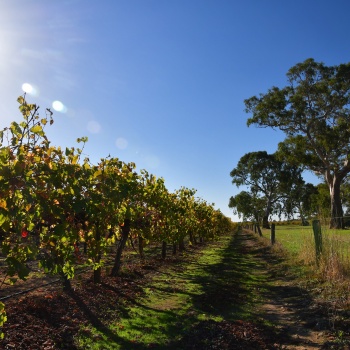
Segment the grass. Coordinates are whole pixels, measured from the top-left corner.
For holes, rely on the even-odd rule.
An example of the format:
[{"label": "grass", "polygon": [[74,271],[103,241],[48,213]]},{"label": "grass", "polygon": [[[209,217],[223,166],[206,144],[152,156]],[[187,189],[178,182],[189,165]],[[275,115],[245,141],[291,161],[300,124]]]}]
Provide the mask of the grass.
[{"label": "grass", "polygon": [[[185,261],[155,272],[151,283],[144,289],[145,295],[130,306],[127,314],[109,325],[109,335],[101,332],[94,328],[82,329],[78,342],[80,349],[145,349],[150,347],[154,348],[181,349],[181,338],[190,332],[196,324],[210,320],[218,321],[225,320],[250,320],[259,301],[258,293],[253,293],[268,283],[266,273],[252,273],[262,264],[249,253],[243,254],[242,247],[236,235],[229,237],[221,237],[219,241],[211,243],[202,250],[194,250],[185,257]],[[260,266],[262,272],[264,267]]]},{"label": "grass", "polygon": [[[311,226],[306,227],[286,226],[276,226],[276,239],[277,245],[281,251],[285,250],[285,256],[289,256],[289,264],[294,271],[298,270],[302,284],[309,284],[309,288],[317,289],[318,299],[321,303],[326,303],[328,306],[329,319],[334,329],[337,322],[342,323],[342,310],[350,310],[350,288],[349,284],[350,274],[350,230],[340,230],[330,229],[325,226],[321,227],[322,235],[322,252],[318,261],[316,258],[316,251],[313,231]],[[270,234],[270,230],[263,229],[263,235],[267,238]]]},{"label": "grass", "polygon": [[[276,242],[280,243],[291,255],[300,257],[304,260],[306,259],[309,263],[313,259],[315,259],[315,247],[313,230],[311,226],[301,226],[297,227],[293,225],[288,226],[284,225],[279,226],[277,224],[275,229],[276,235]],[[350,259],[350,230],[338,230],[330,229],[324,226],[323,225],[322,230],[323,245],[325,254],[331,254],[336,252],[342,257],[344,262]],[[262,229],[264,237],[269,237],[270,233],[269,229]]]},{"label": "grass", "polygon": [[[272,329],[273,325],[259,316],[259,306],[264,302],[262,298],[274,290],[271,283],[271,264],[273,264],[276,275],[283,273],[299,272],[301,286],[307,284],[309,290],[315,292],[322,301],[328,303],[329,322],[335,330],[337,325],[342,323],[344,315],[340,310],[344,310],[350,305],[349,292],[349,285],[342,270],[334,262],[330,263],[329,252],[336,248],[345,251],[350,246],[347,232],[333,232],[323,229],[324,248],[322,259],[317,271],[312,269],[316,267],[312,228],[291,226],[276,227],[276,237],[277,243],[272,251],[276,250],[291,258],[286,261],[276,255],[272,263],[272,255],[266,260],[269,253],[261,242],[268,243],[269,231],[263,231],[264,239],[255,236],[257,246],[253,249],[246,249],[242,236],[221,237],[218,242],[209,243],[203,250],[195,249],[187,252],[183,258],[173,265],[164,266],[152,272],[152,279],[144,287],[144,293],[135,301],[126,305],[127,312],[121,314],[113,321],[101,329],[90,326],[82,328],[76,343],[80,349],[117,349],[183,349],[184,338],[194,335],[199,326],[208,322],[233,321],[240,320],[261,323]],[[340,283],[340,275],[336,276],[335,271],[342,271]],[[342,242],[338,248],[337,242]],[[320,277],[323,272],[323,282]],[[328,279],[332,276],[333,280]]]},{"label": "grass", "polygon": [[[280,226],[276,225],[275,229],[276,241],[282,245],[287,251],[293,255],[300,253],[306,241],[309,241],[313,234],[312,227],[308,226],[308,227],[299,226],[301,227],[291,226]],[[264,228],[262,231],[265,237],[270,237],[270,230]]]}]

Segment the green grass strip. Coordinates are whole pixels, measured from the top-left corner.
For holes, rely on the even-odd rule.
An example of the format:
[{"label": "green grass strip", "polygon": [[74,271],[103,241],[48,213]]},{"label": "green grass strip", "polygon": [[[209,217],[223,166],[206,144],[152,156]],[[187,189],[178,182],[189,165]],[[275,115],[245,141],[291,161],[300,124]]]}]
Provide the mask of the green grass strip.
[{"label": "green grass strip", "polygon": [[129,308],[129,313],[109,326],[109,332],[99,332],[93,328],[88,334],[79,338],[79,346],[83,349],[142,349],[153,348],[181,349],[181,339],[187,334],[200,322],[210,320],[218,321],[225,320],[249,320],[253,310],[259,302],[259,296],[263,287],[267,282],[267,275],[263,273],[264,267],[261,262],[245,248],[243,240],[245,236],[235,235],[227,237],[220,237],[218,241],[210,243],[202,250],[193,254],[189,252],[184,262],[162,269],[156,273],[151,283],[145,290],[145,296]]}]

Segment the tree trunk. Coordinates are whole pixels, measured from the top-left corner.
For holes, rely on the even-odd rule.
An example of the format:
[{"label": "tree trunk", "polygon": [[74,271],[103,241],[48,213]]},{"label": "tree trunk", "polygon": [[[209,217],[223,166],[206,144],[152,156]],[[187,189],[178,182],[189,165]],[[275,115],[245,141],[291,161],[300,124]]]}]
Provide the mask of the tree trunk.
[{"label": "tree trunk", "polygon": [[62,272],[61,271],[61,275],[63,287],[64,290],[68,291],[72,290],[71,283],[67,276]]},{"label": "tree trunk", "polygon": [[175,255],[176,255],[177,251],[177,244],[175,243],[173,243],[173,250],[172,254]]},{"label": "tree trunk", "polygon": [[259,236],[262,237],[262,233],[259,223],[256,224],[256,225],[258,232]]},{"label": "tree trunk", "polygon": [[[100,267],[96,269],[95,269],[93,273],[93,279],[94,283],[101,283],[101,267]],[[96,230],[96,241],[100,244],[101,237],[99,227],[97,227]],[[100,247],[99,246],[98,252],[96,258],[96,262],[99,263],[100,263],[101,257]]]},{"label": "tree trunk", "polygon": [[301,225],[304,226],[308,226],[309,224],[302,212],[303,211],[299,210],[301,221]]},{"label": "tree trunk", "polygon": [[97,284],[101,283],[101,267],[98,267],[95,271],[94,269],[93,276],[93,281],[96,285]]},{"label": "tree trunk", "polygon": [[262,219],[262,227],[266,229],[270,229],[270,226],[268,221],[270,213],[271,213],[272,204],[272,200],[269,196],[268,199],[267,204],[264,215]]},{"label": "tree trunk", "polygon": [[270,229],[270,226],[268,220],[268,216],[270,215],[264,215],[263,218],[262,224],[263,228],[268,229]]},{"label": "tree trunk", "polygon": [[194,239],[193,234],[191,231],[189,234],[189,239],[191,244],[193,245],[194,243]]},{"label": "tree trunk", "polygon": [[185,250],[185,246],[184,239],[180,239],[179,244],[179,252],[183,252]]},{"label": "tree trunk", "polygon": [[127,241],[130,231],[130,220],[125,218],[124,223],[125,224],[121,227],[122,235],[122,236],[117,246],[117,250],[115,258],[114,265],[111,272],[111,276],[117,276],[119,272],[121,264],[121,259],[122,253]]},{"label": "tree trunk", "polygon": [[259,222],[259,217],[257,213],[255,213],[254,217],[256,222],[254,226],[254,230],[256,234],[256,230],[257,230],[260,237],[262,237],[262,233]]},{"label": "tree trunk", "polygon": [[144,239],[140,234],[138,237],[138,247],[141,260],[143,260],[145,256],[144,255],[144,249],[143,251],[144,245]]},{"label": "tree trunk", "polygon": [[167,248],[167,244],[164,240],[162,243],[162,259],[165,259],[166,258]]},{"label": "tree trunk", "polygon": [[329,186],[330,191],[331,203],[331,211],[330,228],[340,229],[344,229],[343,212],[341,198],[341,193],[340,188],[341,182],[335,175],[332,180],[334,181],[327,181]]}]

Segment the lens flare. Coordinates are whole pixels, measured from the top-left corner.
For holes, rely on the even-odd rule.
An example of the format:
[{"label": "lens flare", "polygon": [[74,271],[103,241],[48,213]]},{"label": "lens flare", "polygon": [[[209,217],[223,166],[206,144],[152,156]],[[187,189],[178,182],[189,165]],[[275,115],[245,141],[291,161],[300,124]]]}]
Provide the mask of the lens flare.
[{"label": "lens flare", "polygon": [[90,121],[89,123],[88,121],[87,128],[90,133],[91,133],[95,134],[100,132],[101,130],[101,126],[98,122],[94,121]]},{"label": "lens flare", "polygon": [[22,85],[22,89],[24,92],[29,94],[33,96],[38,96],[38,89],[33,86],[32,84],[28,83],[23,83]]},{"label": "lens flare", "polygon": [[33,90],[33,89],[32,85],[28,83],[24,83],[23,85],[22,83],[22,90],[27,93],[31,94]]},{"label": "lens flare", "polygon": [[126,149],[128,145],[128,144],[127,140],[123,138],[117,138],[116,142],[115,143],[117,147],[117,148],[122,149]]},{"label": "lens flare", "polygon": [[52,108],[56,111],[58,112],[65,113],[67,112],[67,109],[64,104],[60,101],[57,100],[52,103]]}]

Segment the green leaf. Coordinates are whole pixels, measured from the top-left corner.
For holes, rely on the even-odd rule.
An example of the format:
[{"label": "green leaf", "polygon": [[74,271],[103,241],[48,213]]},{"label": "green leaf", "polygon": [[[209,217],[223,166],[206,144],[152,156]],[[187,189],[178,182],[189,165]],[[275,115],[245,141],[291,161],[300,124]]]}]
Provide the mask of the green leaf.
[{"label": "green leaf", "polygon": [[2,226],[6,225],[7,217],[0,213],[0,227],[4,227]]},{"label": "green leaf", "polygon": [[[0,327],[2,327],[7,320],[6,311],[5,312],[5,307],[4,303],[0,302]],[[0,338],[3,339],[4,337],[4,333],[2,332],[0,332]]]},{"label": "green leaf", "polygon": [[43,134],[43,130],[41,125],[37,125],[33,126],[30,130],[32,133],[37,134]]},{"label": "green leaf", "polygon": [[14,122],[12,122],[10,128],[10,130],[14,133],[12,134],[19,135],[23,132],[22,131],[18,123]]}]

